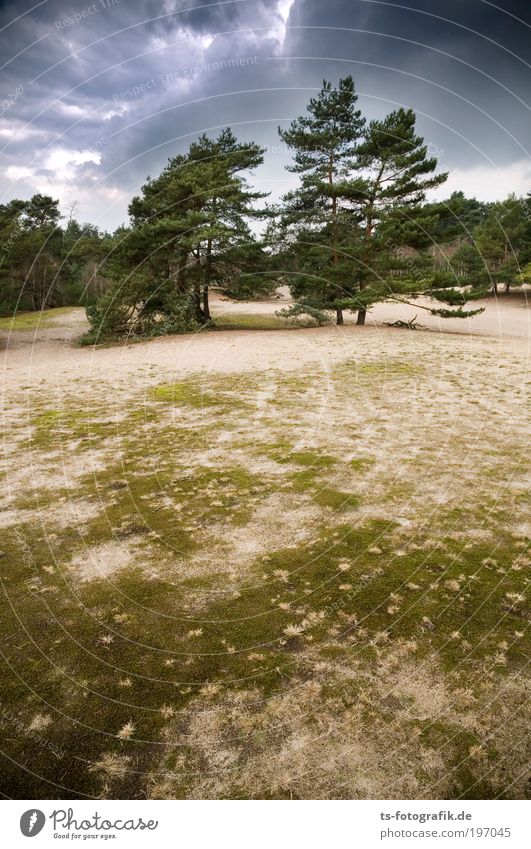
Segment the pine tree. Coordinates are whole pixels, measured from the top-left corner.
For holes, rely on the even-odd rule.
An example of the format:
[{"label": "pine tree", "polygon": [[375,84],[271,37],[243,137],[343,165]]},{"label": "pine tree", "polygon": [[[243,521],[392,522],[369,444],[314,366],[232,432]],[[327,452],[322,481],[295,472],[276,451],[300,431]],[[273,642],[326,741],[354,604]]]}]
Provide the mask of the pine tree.
[{"label": "pine tree", "polygon": [[479,226],[485,219],[489,208],[489,204],[479,201],[475,198],[467,198],[462,191],[455,191],[446,200],[424,204],[424,213],[435,216],[435,222],[428,235],[426,244],[434,243],[441,244],[462,240],[470,239],[475,228]]},{"label": "pine tree", "polygon": [[132,332],[141,335],[181,331],[210,322],[208,293],[213,282],[224,281],[227,274],[239,274],[238,259],[244,264],[248,244],[254,241],[246,220],[262,213],[252,206],[264,193],[250,191],[242,173],[263,162],[263,150],[255,143],[243,144],[238,142],[230,130],[226,128],[214,141],[203,135],[192,143],[188,152],[172,158],[159,176],[143,185],[141,196],[133,198],[129,208],[132,226],[120,234],[107,266],[116,282],[112,290],[88,314],[95,331],[115,335]]},{"label": "pine tree", "polygon": [[2,250],[0,254],[0,308],[4,313],[19,309],[39,310],[68,302],[68,287],[67,270],[63,263],[62,246],[62,231],[59,226],[60,214],[58,201],[48,196],[37,194],[28,201],[13,200],[8,205],[0,207],[0,230],[2,234]]},{"label": "pine tree", "polygon": [[468,239],[452,257],[452,265],[467,285],[480,286],[497,294],[499,284],[504,285],[507,295],[512,285],[517,286],[527,282],[527,273],[522,270],[531,259],[530,198],[517,197],[511,193],[505,200],[489,204],[482,221],[468,235]]},{"label": "pine tree", "polygon": [[[281,137],[294,151],[294,164],[287,169],[301,175],[300,187],[287,195],[274,251],[277,266],[283,262],[282,277],[287,278],[296,302],[291,312],[306,311],[314,315],[335,309],[338,323],[343,323],[343,309],[358,311],[358,323],[363,325],[369,305],[389,298],[402,301],[427,295],[449,305],[452,309],[421,306],[438,315],[472,315],[462,307],[469,297],[452,275],[437,270],[426,248],[430,242],[430,233],[438,219],[437,211],[422,208],[426,191],[443,183],[447,174],[435,174],[437,160],[428,156],[427,149],[415,129],[415,113],[411,110],[398,109],[381,120],[373,120],[367,125],[356,105],[357,99],[352,78],[348,77],[335,88],[325,80],[318,96],[310,100],[308,114],[293,122],[287,131],[279,130]],[[473,290],[469,296],[476,299],[481,293]]]},{"label": "pine tree", "polygon": [[247,223],[248,219],[261,217],[264,213],[251,205],[256,201],[265,198],[267,194],[257,191],[250,191],[241,172],[251,170],[262,163],[264,150],[254,143],[239,143],[230,129],[226,127],[214,141],[203,135],[191,145],[188,156],[190,163],[194,165],[195,176],[205,188],[203,194],[201,238],[198,244],[198,258],[203,269],[201,282],[196,282],[195,298],[197,319],[203,324],[211,319],[208,297],[210,287],[215,283],[220,285],[238,269],[239,258],[244,265],[246,246],[254,241]]},{"label": "pine tree", "polygon": [[[353,168],[357,142],[361,138],[364,124],[360,109],[356,109],[357,97],[352,76],[340,80],[336,89],[325,79],[317,97],[309,99],[308,114],[293,120],[287,130],[278,129],[280,137],[294,152],[294,164],[287,169],[301,176],[301,187],[285,196],[284,222],[298,237],[298,254],[305,257],[305,266],[311,274],[312,267],[319,276],[327,278],[327,284],[322,287],[319,299],[321,307],[336,309],[337,324],[343,324],[343,310],[334,302],[348,294],[341,282],[345,277],[340,248],[345,223],[338,185]],[[304,274],[299,282],[304,292],[306,280]]]}]

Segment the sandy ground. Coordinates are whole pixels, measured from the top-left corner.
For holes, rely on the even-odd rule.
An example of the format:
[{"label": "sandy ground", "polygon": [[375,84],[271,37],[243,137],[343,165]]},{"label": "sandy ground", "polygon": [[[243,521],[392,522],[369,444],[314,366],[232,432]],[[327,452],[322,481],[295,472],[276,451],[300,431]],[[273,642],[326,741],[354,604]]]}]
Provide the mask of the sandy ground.
[{"label": "sandy ground", "polygon": [[[469,335],[492,336],[499,338],[510,336],[529,339],[531,330],[530,314],[529,310],[531,293],[527,288],[514,292],[509,296],[500,295],[497,299],[489,298],[472,305],[472,308],[483,308],[484,312],[469,319],[442,319],[428,314],[422,307],[429,303],[424,299],[418,299],[419,307],[389,302],[375,305],[367,315],[367,326],[385,326],[385,322],[393,322],[398,320],[409,321],[413,319],[425,329],[434,330],[444,333],[455,333]],[[288,292],[283,288],[279,293],[279,298],[272,301],[237,303],[213,298],[214,309],[218,313],[245,314],[252,313],[267,315],[291,303]],[[345,312],[345,324],[355,324],[356,314]]]},{"label": "sandy ground", "polygon": [[[10,744],[3,792],[17,798],[68,798],[73,794],[118,798],[447,798],[526,794],[529,705],[523,644],[531,616],[525,605],[529,542],[528,407],[529,315],[523,295],[485,301],[485,313],[469,322],[421,319],[430,329],[412,331],[386,327],[383,322],[413,318],[416,310],[385,304],[373,310],[368,327],[213,331],[93,350],[73,344],[87,326],[82,309],[47,317],[41,328],[9,334],[3,329],[3,460],[0,577],[10,603],[0,605],[0,626],[9,668],[1,682],[0,720]],[[263,303],[213,302],[217,315],[273,315],[283,303],[277,300]],[[35,773],[20,773],[15,765],[31,761]]]},{"label": "sandy ground", "polygon": [[[437,319],[411,307],[388,303],[378,305],[370,312],[366,329],[352,325],[354,319],[348,316],[345,327],[328,326],[301,330],[203,332],[186,336],[161,338],[145,343],[96,349],[78,348],[71,343],[88,328],[83,309],[72,310],[67,319],[62,315],[44,327],[17,333],[0,332],[4,344],[2,378],[3,388],[6,394],[23,386],[36,386],[45,381],[48,388],[60,391],[82,379],[89,382],[107,381],[123,391],[134,379],[136,392],[140,384],[179,379],[194,374],[220,374],[277,369],[293,371],[311,364],[325,370],[349,354],[355,354],[358,341],[372,338],[377,347],[379,339],[395,339],[402,346],[405,331],[385,328],[384,322],[417,319],[426,329],[411,334],[411,344],[415,346],[428,337],[433,341],[434,331],[442,337],[441,344],[451,350],[454,334],[471,339],[475,337],[489,338],[491,345],[498,345],[501,354],[507,347],[519,352],[524,362],[528,360],[531,342],[531,324],[526,293],[516,292],[510,296],[478,302],[478,306],[485,306],[484,313],[470,319]],[[272,315],[290,301],[283,299],[262,302],[236,303],[213,299],[213,314]]]}]

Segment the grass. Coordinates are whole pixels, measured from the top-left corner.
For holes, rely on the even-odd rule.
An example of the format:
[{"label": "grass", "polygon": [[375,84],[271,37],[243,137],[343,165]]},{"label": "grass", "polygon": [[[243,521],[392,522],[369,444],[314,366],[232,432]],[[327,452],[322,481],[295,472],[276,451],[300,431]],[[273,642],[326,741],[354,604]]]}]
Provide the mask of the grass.
[{"label": "grass", "polygon": [[290,329],[290,324],[283,319],[273,315],[250,313],[226,313],[224,312],[214,316],[214,323],[213,327],[217,330],[271,330]]},{"label": "grass", "polygon": [[[510,445],[478,439],[478,426],[488,426],[494,410],[448,423],[448,412],[470,379],[457,360],[448,401],[419,405],[412,394],[420,376],[415,364],[384,358],[383,379],[372,362],[362,368],[346,363],[327,373],[326,427],[312,424],[319,378],[309,374],[240,376],[163,383],[131,399],[117,420],[108,388],[94,389],[89,411],[65,393],[60,410],[44,397],[30,410],[30,439],[15,428],[6,437],[20,440],[11,475],[26,467],[31,471],[17,486],[10,509],[21,511],[18,521],[5,529],[0,558],[2,651],[0,721],[6,740],[2,790],[13,798],[156,797],[272,798],[391,797],[467,798],[524,795],[521,732],[527,710],[522,675],[528,654],[526,592],[530,542],[521,528],[526,516],[526,490],[506,487],[500,468],[519,481],[516,462],[526,425],[508,393],[514,435]],[[63,489],[45,483],[63,462],[81,468]],[[255,400],[265,378],[272,391],[264,408]],[[488,364],[479,363],[475,379],[488,378]],[[77,522],[68,517],[72,502],[81,504]],[[85,461],[97,450],[98,464],[92,469]]]},{"label": "grass", "polygon": [[17,312],[12,316],[0,317],[0,331],[15,332],[29,331],[34,329],[47,327],[53,324],[56,319],[69,314],[76,307],[58,307],[41,311],[21,312]]},{"label": "grass", "polygon": [[177,383],[158,386],[153,389],[152,396],[156,401],[161,401],[176,405],[188,405],[195,408],[201,408],[207,406],[215,406],[221,404],[222,400],[219,396],[215,396],[206,392],[199,386],[195,384],[185,383]]}]

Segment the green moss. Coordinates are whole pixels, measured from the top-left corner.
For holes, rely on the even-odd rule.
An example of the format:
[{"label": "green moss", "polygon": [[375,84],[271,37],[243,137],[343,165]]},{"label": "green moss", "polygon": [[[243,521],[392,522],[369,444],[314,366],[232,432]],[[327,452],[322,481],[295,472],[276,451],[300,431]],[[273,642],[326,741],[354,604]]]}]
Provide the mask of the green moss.
[{"label": "green moss", "polygon": [[345,492],[325,484],[327,470],[336,465],[337,461],[333,456],[310,451],[289,453],[276,451],[271,454],[278,463],[291,462],[304,466],[303,471],[291,473],[288,477],[290,491],[297,493],[306,493],[316,505],[326,508],[331,508],[336,511],[353,508],[359,506],[360,500],[359,496],[354,493]]},{"label": "green moss", "polygon": [[[159,386],[129,405],[126,416],[117,424],[98,398],[86,412],[72,395],[61,410],[47,409],[45,401],[32,412],[34,454],[63,445],[75,451],[106,446],[108,438],[120,436],[119,455],[112,440],[108,467],[77,479],[66,492],[37,491],[38,506],[52,534],[46,540],[39,521],[7,530],[0,567],[6,593],[0,616],[6,663],[0,674],[5,735],[10,757],[3,780],[11,796],[102,795],[102,779],[87,765],[108,753],[130,757],[131,774],[111,778],[104,795],[142,797],[146,792],[144,774],[159,762],[164,726],[161,707],[169,704],[176,714],[169,725],[180,728],[180,712],[208,681],[221,687],[212,704],[230,690],[256,688],[259,700],[313,676],[315,658],[368,671],[407,642],[416,645],[415,658],[441,664],[441,672],[474,692],[485,670],[501,681],[506,674],[523,669],[528,651],[521,638],[528,620],[524,605],[525,569],[513,568],[523,553],[523,541],[508,534],[519,492],[501,504],[496,492],[484,498],[485,476],[479,471],[480,490],[473,480],[455,510],[425,505],[431,522],[428,540],[421,514],[409,534],[392,521],[347,522],[340,512],[359,505],[359,495],[341,490],[372,467],[372,442],[364,442],[362,424],[346,453],[344,446],[293,450],[308,443],[300,410],[314,396],[316,376],[261,375],[210,379],[206,393],[197,379]],[[236,581],[228,560],[235,552],[222,531],[256,521],[256,509],[277,494],[280,510],[285,498],[317,506],[299,536],[279,541],[278,549],[243,563],[240,551]],[[361,379],[372,400],[380,397],[383,379],[405,380],[419,372],[415,364],[397,362],[337,368],[332,375],[339,403],[350,399]],[[129,548],[132,561],[105,580],[82,581],[70,561],[112,541]],[[53,524],[61,494],[99,505],[99,513],[78,528]],[[453,791],[458,795],[495,792],[467,767],[459,768],[457,752],[477,742],[473,734],[456,738]],[[434,459],[425,453],[408,465],[408,482],[391,483],[385,499],[406,499]],[[430,730],[422,724],[422,741],[435,748],[445,748],[455,730],[449,725]],[[392,704],[372,705],[363,718],[370,732],[376,718],[393,721]],[[265,384],[279,406],[269,415],[261,407],[257,427],[256,392]],[[36,713],[52,715],[52,722],[38,736],[27,731]],[[249,472],[264,456],[279,464],[270,475]],[[368,491],[364,494],[364,515],[383,510]],[[131,719],[136,726],[131,740],[119,740],[115,734]],[[491,534],[491,543],[473,543],[475,528]],[[456,529],[471,533],[465,545],[456,538]],[[358,682],[354,680],[348,697],[356,703]],[[168,426],[168,404],[179,408]],[[219,444],[225,447],[205,458],[205,450]],[[331,683],[324,698],[340,697]],[[343,456],[359,450],[361,455],[346,463]],[[32,763],[32,775],[15,765]],[[59,746],[62,756],[52,755],[50,745]],[[188,779],[184,776],[181,791],[186,796]]]},{"label": "green moss", "polygon": [[16,332],[44,328],[54,324],[56,319],[63,316],[67,317],[71,315],[79,312],[79,310],[71,307],[60,307],[41,311],[29,312],[20,312],[16,313],[12,316],[0,317],[0,331]]},{"label": "green moss", "polygon": [[277,462],[281,464],[293,463],[307,468],[314,474],[321,470],[325,470],[336,464],[337,460],[333,456],[315,451],[298,451],[292,450],[291,444],[287,441],[277,443],[268,449],[269,456]]},{"label": "green moss", "polygon": [[178,405],[188,405],[195,408],[199,408],[213,406],[222,403],[222,400],[203,391],[200,386],[186,382],[184,383],[178,383],[162,385],[154,388],[151,393],[155,400]]},{"label": "green moss", "polygon": [[32,418],[33,431],[29,437],[29,444],[32,449],[49,450],[67,446],[70,441],[77,441],[86,442],[89,447],[95,441],[99,444],[106,438],[114,435],[123,430],[122,423],[108,417],[108,410],[90,403],[84,408],[77,407],[67,400],[62,410],[47,409]]},{"label": "green moss", "polygon": [[213,327],[217,330],[276,330],[289,328],[289,324],[284,320],[273,315],[254,313],[222,313],[214,317],[214,323]]},{"label": "green moss", "polygon": [[329,507],[336,511],[344,509],[351,509],[360,505],[360,498],[356,494],[348,493],[329,487],[320,487],[313,496],[313,501],[323,507]]},{"label": "green moss", "polygon": [[294,462],[300,465],[313,468],[316,470],[320,470],[329,468],[337,462],[336,458],[329,455],[310,451],[295,451],[290,454],[289,459],[290,462]]},{"label": "green moss", "polygon": [[[49,573],[46,568],[56,562],[66,564],[80,546],[74,529],[55,541],[53,558],[34,527],[9,532],[2,565],[9,604],[1,611],[7,665],[1,681],[8,733],[15,741],[9,749],[16,762],[33,751],[33,776],[21,775],[14,764],[8,764],[5,779],[16,795],[24,787],[36,797],[51,793],[45,780],[63,781],[71,794],[98,794],[98,777],[77,761],[80,727],[66,718],[71,715],[83,726],[83,759],[98,761],[107,752],[133,757],[137,772],[150,768],[163,730],[161,706],[169,704],[178,712],[207,680],[223,688],[256,687],[267,697],[300,672],[299,657],[309,635],[323,658],[344,663],[353,648],[345,637],[360,634],[355,646],[357,663],[374,663],[376,649],[369,643],[377,633],[387,633],[391,646],[396,637],[418,640],[418,656],[437,654],[448,668],[461,674],[494,651],[499,640],[507,639],[522,622],[518,606],[504,606],[508,591],[522,590],[522,572],[500,574],[484,562],[492,553],[492,546],[474,546],[465,550],[448,541],[448,550],[418,550],[401,557],[394,556],[394,523],[371,522],[359,527],[344,523],[323,530],[311,544],[285,547],[258,559],[247,583],[240,583],[236,591],[224,586],[211,570],[196,580],[150,576],[146,565],[159,562],[156,537],[146,537],[146,547],[137,549],[136,563],[113,574],[111,581],[95,580],[79,585],[66,565]],[[142,528],[122,524],[134,514],[130,498],[140,500],[146,521],[164,539],[164,549],[182,547],[176,558],[197,548],[195,535],[179,536],[180,520],[169,511],[155,509],[143,495],[154,495],[154,480],[148,476],[116,489],[107,514],[87,525],[83,541],[91,547],[109,539],[110,527],[119,534],[141,536]],[[163,486],[176,486],[192,514],[204,519],[212,515],[200,492],[213,484],[240,499],[254,488],[259,496],[263,483],[245,469],[217,470],[198,468],[185,477],[164,471]],[[28,728],[36,713],[51,713],[54,717],[39,746],[31,735],[12,735],[16,721]],[[505,537],[495,553],[498,568],[508,569],[521,549]],[[454,785],[465,793],[476,784],[475,774],[457,770]],[[114,736],[134,716],[135,730],[131,740],[120,741]],[[449,637],[455,629],[470,642],[471,651]],[[140,778],[127,778],[133,793],[143,794]],[[393,594],[402,596],[397,614],[388,613]],[[462,590],[446,589],[444,580],[458,580]],[[61,758],[50,757],[50,746],[60,747]],[[511,646],[508,656],[513,662],[521,648]],[[107,473],[109,489],[119,468]],[[118,795],[126,789],[117,781],[112,792]],[[191,601],[195,598],[204,602],[197,611]]]},{"label": "green moss", "polygon": [[314,492],[317,485],[316,476],[316,470],[310,468],[300,472],[292,473],[287,477],[290,484],[290,488],[293,492],[300,493],[306,493],[310,494]]},{"label": "green moss", "polygon": [[356,457],[358,458],[351,459],[348,464],[350,468],[351,468],[358,472],[362,473],[370,469],[374,465],[375,461],[373,458],[367,457]]},{"label": "green moss", "polygon": [[374,378],[378,378],[378,383],[393,378],[397,378],[413,376],[420,376],[425,373],[425,367],[416,361],[409,361],[403,358],[398,359],[379,359],[372,362],[365,362],[357,360],[349,360],[345,363],[336,367],[335,372],[337,375],[354,377],[354,379],[367,377]]},{"label": "green moss", "polygon": [[450,785],[450,790],[446,797],[452,799],[458,798],[469,799],[488,799],[498,795],[495,789],[484,774],[485,770],[484,765],[480,764],[476,765],[467,755],[471,748],[477,745],[481,745],[481,738],[469,731],[450,723],[431,719],[415,723],[420,731],[420,741],[424,747],[445,753],[446,770]]},{"label": "green moss", "polygon": [[[237,525],[245,524],[255,504],[269,492],[269,486],[260,476],[252,474],[243,468],[236,467],[229,469],[196,466],[192,471],[172,459],[155,462],[152,456],[151,468],[146,469],[144,456],[129,456],[129,460],[118,466],[111,466],[103,472],[86,476],[80,483],[84,497],[97,497],[104,506],[100,515],[85,526],[85,540],[92,544],[109,537],[110,529],[119,529],[125,522],[128,535],[151,532],[175,552],[182,556],[196,550],[202,537],[201,526],[207,527],[210,522],[221,520]],[[195,523],[197,527],[195,533],[186,529]]]},{"label": "green moss", "polygon": [[42,413],[34,418],[33,423],[37,428],[48,429],[53,427],[61,421],[62,411],[58,410],[47,410],[46,412]]}]

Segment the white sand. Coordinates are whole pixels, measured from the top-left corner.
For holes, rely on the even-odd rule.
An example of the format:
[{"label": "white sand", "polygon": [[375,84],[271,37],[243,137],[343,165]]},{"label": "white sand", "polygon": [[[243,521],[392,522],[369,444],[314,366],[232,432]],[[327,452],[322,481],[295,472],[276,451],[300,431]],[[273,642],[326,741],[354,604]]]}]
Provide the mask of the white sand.
[{"label": "white sand", "polygon": [[[530,314],[524,292],[477,303],[486,308],[484,313],[471,319],[438,319],[412,307],[388,303],[377,305],[369,314],[367,327],[359,328],[352,324],[353,317],[347,316],[347,325],[297,330],[198,332],[194,334],[161,338],[143,343],[96,349],[75,347],[71,342],[87,328],[84,311],[79,309],[59,315],[56,326],[9,334],[0,333],[4,340],[2,377],[3,391],[9,395],[22,387],[36,389],[45,385],[47,394],[74,391],[88,385],[105,383],[116,392],[137,391],[143,385],[178,380],[193,374],[224,374],[234,372],[262,372],[274,369],[292,371],[310,365],[322,371],[346,357],[379,345],[384,339],[386,347],[396,345],[398,356],[406,345],[418,346],[427,340],[433,345],[438,338],[443,349],[452,349],[454,334],[474,340],[478,337],[489,339],[489,347],[498,346],[501,356],[508,347],[519,352],[523,366],[529,355],[531,336]],[[214,313],[271,314],[286,304],[287,300],[241,303],[213,300]],[[384,326],[383,322],[414,318],[416,313],[420,322],[433,332],[418,330],[414,333]]]}]

